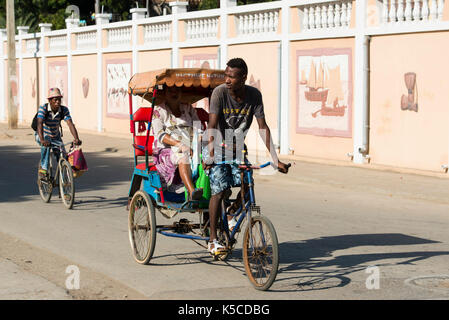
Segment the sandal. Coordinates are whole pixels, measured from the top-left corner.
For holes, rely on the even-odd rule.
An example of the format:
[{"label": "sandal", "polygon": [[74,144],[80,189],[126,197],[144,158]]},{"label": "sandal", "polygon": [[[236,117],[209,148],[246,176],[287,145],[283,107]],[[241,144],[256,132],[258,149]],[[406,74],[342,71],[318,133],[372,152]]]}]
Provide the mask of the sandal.
[{"label": "sandal", "polygon": [[219,255],[225,252],[226,250],[226,248],[219,243],[215,238],[212,242],[210,240],[208,243],[208,249],[209,253],[215,256],[215,255]]}]

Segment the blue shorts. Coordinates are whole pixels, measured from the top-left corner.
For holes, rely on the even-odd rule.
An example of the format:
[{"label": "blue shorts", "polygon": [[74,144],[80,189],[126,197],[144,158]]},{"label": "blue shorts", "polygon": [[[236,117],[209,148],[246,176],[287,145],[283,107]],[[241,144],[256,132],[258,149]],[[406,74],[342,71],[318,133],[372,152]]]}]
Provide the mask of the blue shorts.
[{"label": "blue shorts", "polygon": [[[208,170],[206,172],[210,180],[211,195],[215,195],[228,189],[234,187],[241,187],[241,177],[240,175],[241,171],[236,163],[231,164],[215,164]],[[207,147],[203,147],[202,151],[203,159],[208,159],[208,152]],[[217,159],[220,157],[216,156],[215,162],[217,163],[222,161],[226,159]],[[246,174],[244,176],[244,183],[247,184],[248,180]],[[250,164],[249,162],[245,157],[245,163]]]}]

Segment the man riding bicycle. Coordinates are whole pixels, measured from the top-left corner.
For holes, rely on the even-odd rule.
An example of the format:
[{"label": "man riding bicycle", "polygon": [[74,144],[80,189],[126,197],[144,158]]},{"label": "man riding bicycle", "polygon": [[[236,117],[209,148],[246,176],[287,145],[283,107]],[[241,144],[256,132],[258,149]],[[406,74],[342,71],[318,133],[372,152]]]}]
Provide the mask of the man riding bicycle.
[{"label": "man riding bicycle", "polygon": [[[62,120],[65,120],[74,139],[74,145],[81,145],[81,140],[79,139],[77,130],[74,125],[68,108],[61,105],[61,100],[62,96],[59,88],[50,88],[48,95],[48,103],[40,106],[37,116],[37,130],[35,134],[36,141],[41,147],[41,157],[39,171],[39,175],[42,177],[47,177],[50,158],[50,148],[52,143],[56,144],[63,145],[61,132],[60,129],[60,124]],[[57,157],[59,157],[59,150],[54,147],[54,151]]]},{"label": "man riding bicycle", "polygon": [[[228,61],[225,71],[225,83],[215,88],[211,95],[210,104],[209,121],[207,133],[208,145],[203,154],[203,167],[209,170],[209,174],[211,190],[211,196],[209,204],[210,234],[210,241],[208,245],[209,252],[215,256],[225,249],[217,240],[217,226],[219,215],[220,203],[224,196],[225,191],[233,187],[240,186],[240,171],[237,164],[222,164],[223,160],[249,161],[242,154],[246,150],[244,140],[255,115],[259,128],[259,132],[272,158],[274,164],[281,173],[288,173],[288,166],[278,159],[272,140],[270,130],[265,120],[264,110],[261,93],[258,89],[244,84],[247,78],[248,69],[244,60],[240,58],[235,58]],[[228,208],[232,212],[238,210],[235,205]],[[234,204],[238,205],[240,194]],[[231,219],[230,228],[234,225]],[[244,184],[243,188],[248,189]]]}]

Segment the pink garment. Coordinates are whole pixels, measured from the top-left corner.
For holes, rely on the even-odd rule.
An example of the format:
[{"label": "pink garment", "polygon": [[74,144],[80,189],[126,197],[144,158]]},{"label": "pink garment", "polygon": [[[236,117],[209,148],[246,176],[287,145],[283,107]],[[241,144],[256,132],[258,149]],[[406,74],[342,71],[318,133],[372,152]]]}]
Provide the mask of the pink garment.
[{"label": "pink garment", "polygon": [[183,187],[183,183],[180,177],[179,172],[177,166],[173,161],[173,152],[171,148],[158,148],[155,150],[153,150],[153,160],[160,176],[163,187],[170,191],[174,192],[181,187]]}]

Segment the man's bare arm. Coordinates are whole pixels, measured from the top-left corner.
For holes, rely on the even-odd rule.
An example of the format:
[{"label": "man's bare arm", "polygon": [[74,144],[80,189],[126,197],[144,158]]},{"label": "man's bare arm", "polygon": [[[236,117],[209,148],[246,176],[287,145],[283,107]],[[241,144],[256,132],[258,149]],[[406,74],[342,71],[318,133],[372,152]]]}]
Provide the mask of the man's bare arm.
[{"label": "man's bare arm", "polygon": [[283,173],[287,173],[290,165],[287,165],[281,162],[278,157],[272,139],[271,132],[266,122],[265,118],[256,118],[258,123],[259,129],[259,133],[266,147],[270,154],[274,164],[278,169],[279,171]]}]

